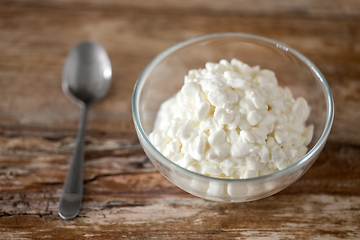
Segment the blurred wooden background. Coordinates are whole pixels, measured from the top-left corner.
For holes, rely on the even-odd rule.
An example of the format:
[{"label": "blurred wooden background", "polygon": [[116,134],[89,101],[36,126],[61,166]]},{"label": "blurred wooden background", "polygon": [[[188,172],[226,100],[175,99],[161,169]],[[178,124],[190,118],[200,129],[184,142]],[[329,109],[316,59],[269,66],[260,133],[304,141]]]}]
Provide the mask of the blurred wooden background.
[{"label": "blurred wooden background", "polygon": [[[285,239],[360,239],[360,233],[360,0],[307,0],[303,1],[267,0],[250,1],[240,0],[211,1],[201,0],[184,1],[166,0],[141,1],[137,0],[40,0],[36,1],[2,0],[0,4],[0,239],[34,239],[38,238],[73,239],[147,239],[152,238],[175,239]],[[144,67],[159,53],[174,44],[188,38],[215,32],[245,32],[269,37],[285,43],[300,51],[318,66],[325,76],[333,92],[336,112],[332,131],[324,150],[315,164],[300,180],[276,195],[249,203],[229,204],[206,201],[187,194],[165,179],[150,163],[138,142],[132,121],[131,108],[131,97],[134,84]],[[113,86],[107,98],[91,109],[86,139],[84,204],[78,218],[71,221],[62,221],[57,214],[57,205],[73,148],[73,143],[80,109],[67,99],[61,89],[61,74],[64,61],[70,49],[84,38],[99,41],[108,51],[113,67]]]}]

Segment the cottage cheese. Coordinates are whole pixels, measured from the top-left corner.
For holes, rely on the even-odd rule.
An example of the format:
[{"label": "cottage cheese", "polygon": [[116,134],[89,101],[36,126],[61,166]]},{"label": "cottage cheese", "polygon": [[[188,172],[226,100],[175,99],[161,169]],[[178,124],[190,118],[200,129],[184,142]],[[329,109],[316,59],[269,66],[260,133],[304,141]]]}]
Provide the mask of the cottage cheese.
[{"label": "cottage cheese", "polygon": [[305,127],[310,111],[307,101],[301,97],[294,99],[289,89],[278,86],[277,79],[273,71],[262,69],[258,66],[252,67],[236,59],[230,61],[222,60],[218,63],[206,63],[205,69],[190,70],[185,78],[183,87],[176,95],[163,103],[159,110],[153,131],[149,136],[151,142],[164,156],[186,169],[209,176],[239,179],[256,177],[272,173],[285,168],[300,160],[307,153],[307,146],[313,137],[313,125]]}]

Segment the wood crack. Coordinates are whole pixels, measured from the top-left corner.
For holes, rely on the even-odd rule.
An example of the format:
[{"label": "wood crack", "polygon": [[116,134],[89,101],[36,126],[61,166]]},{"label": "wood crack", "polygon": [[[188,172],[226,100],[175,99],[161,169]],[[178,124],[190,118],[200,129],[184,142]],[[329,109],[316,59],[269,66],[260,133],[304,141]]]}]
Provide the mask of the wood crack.
[{"label": "wood crack", "polygon": [[138,175],[144,173],[142,172],[123,172],[119,173],[113,173],[103,174],[97,175],[90,179],[85,180],[84,183],[85,184],[98,180],[100,178],[110,177],[113,176],[130,175]]},{"label": "wood crack", "polygon": [[116,208],[127,207],[140,207],[152,205],[153,204],[148,203],[138,202],[129,201],[126,201],[122,202],[108,202],[101,207],[101,210]]},{"label": "wood crack", "polygon": [[53,215],[52,211],[48,212],[50,213],[16,213],[12,214],[12,213],[1,212],[0,214],[0,218],[4,217],[21,216],[39,216],[37,217],[42,218],[44,216],[49,216]]}]

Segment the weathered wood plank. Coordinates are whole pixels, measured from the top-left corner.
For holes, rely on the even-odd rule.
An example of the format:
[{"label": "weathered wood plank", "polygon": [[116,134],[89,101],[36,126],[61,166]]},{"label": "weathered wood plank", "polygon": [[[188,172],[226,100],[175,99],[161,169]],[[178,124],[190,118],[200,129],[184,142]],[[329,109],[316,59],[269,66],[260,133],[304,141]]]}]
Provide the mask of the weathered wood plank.
[{"label": "weathered wood plank", "polygon": [[[285,0],[270,1],[266,0],[251,1],[245,0],[226,0],[222,1],[210,0],[194,0],[185,2],[179,1],[155,0],[151,1],[135,0],[124,0],[120,1],[114,0],[91,1],[83,0],[40,0],[24,3],[24,1],[16,0],[19,4],[27,6],[62,8],[78,8],[95,9],[132,10],[158,12],[177,13],[181,12],[181,14],[186,15],[197,14],[195,15],[210,14],[219,14],[252,15],[281,16],[309,16],[317,18],[333,18],[350,17],[359,18],[360,8],[360,3],[356,0],[334,0],[330,1],[322,0],[306,0],[289,2]],[[8,0],[9,3],[15,1]]]},{"label": "weathered wood plank", "polygon": [[[49,127],[56,126],[60,128],[75,129],[79,112],[78,108],[65,97],[60,88],[62,66],[68,50],[79,40],[89,38],[101,42],[109,52],[114,67],[114,80],[112,89],[106,100],[93,108],[90,114],[89,129],[104,131],[119,131],[132,128],[131,109],[131,96],[133,85],[143,69],[156,54],[179,41],[198,35],[212,32],[235,31],[259,34],[285,42],[302,52],[318,65],[333,89],[337,112],[332,135],[354,142],[359,143],[360,129],[351,127],[360,119],[358,111],[359,75],[360,62],[359,53],[360,45],[359,20],[316,20],[309,18],[246,17],[229,15],[216,16],[220,21],[214,24],[212,15],[206,16],[171,14],[164,12],[155,14],[150,11],[128,11],[66,9],[46,7],[41,8],[31,7],[24,8],[15,5],[8,8],[2,8],[0,23],[1,27],[0,38],[5,40],[0,46],[3,53],[0,57],[1,67],[0,93],[3,99],[0,103],[0,113],[1,125],[6,127],[17,126]],[[66,34],[56,34],[57,29],[62,29]],[[354,118],[348,119],[350,113]],[[352,124],[346,123],[353,120]],[[345,104],[348,108],[342,108]]]},{"label": "weathered wood plank", "polygon": [[[266,201],[251,202],[238,205],[221,204],[197,200],[171,201],[173,200],[159,201],[155,205],[139,206],[118,206],[114,209],[104,209],[100,211],[94,211],[87,217],[81,215],[76,220],[67,222],[61,221],[55,216],[50,214],[38,215],[22,215],[4,217],[0,219],[1,227],[7,229],[12,228],[13,232],[6,232],[5,236],[14,237],[29,237],[34,238],[47,237],[75,239],[85,237],[112,238],[125,237],[131,239],[135,239],[154,237],[172,239],[201,239],[205,238],[216,239],[222,238],[229,239],[237,237],[247,238],[254,237],[265,237],[278,239],[290,237],[301,239],[309,237],[322,237],[330,239],[354,239],[359,236],[356,227],[350,227],[357,223],[358,216],[348,208],[355,202],[359,202],[359,198],[354,198],[305,195],[301,197],[296,201],[285,196],[277,198],[270,198]],[[336,216],[339,211],[344,212],[340,218]],[[289,203],[294,205],[298,204],[298,207],[289,207]],[[31,228],[40,230],[35,234]],[[267,212],[267,216],[263,216],[263,212]],[[299,204],[302,199],[305,203]],[[175,216],[169,219],[169,215]],[[212,219],[211,223],[206,219]]]},{"label": "weathered wood plank", "polygon": [[[1,207],[0,230],[5,231],[8,237],[56,237],[56,232],[61,230],[68,237],[73,239],[88,236],[105,238],[124,235],[139,238],[149,236],[175,238],[174,233],[181,235],[185,238],[201,238],[199,234],[209,235],[212,240],[221,237],[230,238],[236,236],[278,237],[325,236],[339,238],[360,237],[358,226],[360,205],[359,186],[360,165],[357,157],[360,153],[358,146],[340,145],[330,141],[318,160],[305,176],[288,188],[276,195],[262,200],[249,203],[229,204],[216,203],[199,199],[188,194],[177,188],[158,173],[139,149],[139,143],[125,146],[121,145],[121,141],[100,139],[88,137],[87,156],[85,164],[85,181],[84,202],[80,217],[73,221],[63,223],[57,216],[57,204],[67,166],[67,159],[70,155],[71,147],[66,143],[69,139],[63,139],[58,141],[35,138],[27,139],[27,144],[21,150],[15,144],[8,144],[2,149],[0,197]],[[32,154],[27,158],[23,153],[26,147],[32,148]],[[16,221],[20,221],[21,231],[14,233]],[[14,138],[2,138],[1,143],[14,141]],[[60,148],[52,147],[60,145],[67,146]]]}]

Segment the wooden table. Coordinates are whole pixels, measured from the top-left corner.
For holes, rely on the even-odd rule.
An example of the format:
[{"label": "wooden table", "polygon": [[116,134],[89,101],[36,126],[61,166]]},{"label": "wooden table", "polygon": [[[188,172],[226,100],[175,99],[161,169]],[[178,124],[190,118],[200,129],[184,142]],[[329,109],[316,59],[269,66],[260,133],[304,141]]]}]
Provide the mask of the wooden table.
[{"label": "wooden table", "polygon": [[[360,239],[360,2],[356,0],[254,1],[208,1],[204,0],[178,1],[155,0],[149,1],[123,0],[68,0],[10,1],[2,0],[0,4],[0,239],[34,239],[38,238],[73,239],[148,239],[152,238],[183,239]],[[139,144],[132,121],[131,98],[133,87],[142,70],[159,52],[180,41],[191,37],[216,32],[244,32],[266,36],[288,44],[301,52],[316,64],[324,74],[334,94],[336,112],[334,124],[328,142],[316,163],[300,180],[278,194],[258,201],[234,204],[218,203],[200,199],[181,190],[164,178],[151,164]],[[67,99],[61,89],[61,72],[66,55],[73,45],[86,38],[100,42],[107,50],[113,63],[113,86],[107,98],[91,109],[86,139],[84,202],[79,217],[65,222],[58,217],[57,205],[73,148],[79,113],[79,108]]]}]

